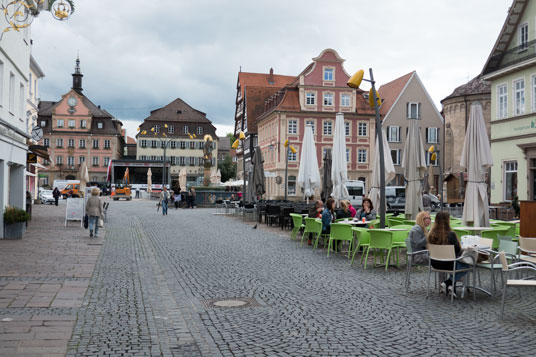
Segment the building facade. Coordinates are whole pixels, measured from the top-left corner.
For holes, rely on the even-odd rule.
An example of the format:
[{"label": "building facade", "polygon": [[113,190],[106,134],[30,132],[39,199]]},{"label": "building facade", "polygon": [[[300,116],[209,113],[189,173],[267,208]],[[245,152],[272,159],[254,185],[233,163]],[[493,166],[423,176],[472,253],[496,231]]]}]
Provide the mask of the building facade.
[{"label": "building facade", "polygon": [[[151,111],[150,116],[144,120],[137,135],[137,160],[153,162],[157,161],[164,162],[164,147],[166,159],[171,165],[170,172],[165,174],[171,181],[166,180],[166,184],[172,183],[179,180],[181,173],[186,174],[186,185],[201,185],[204,173],[205,153],[204,136],[208,134],[213,138],[212,160],[211,165],[217,167],[218,149],[218,139],[215,128],[204,113],[193,108],[181,99],[178,98],[164,107]],[[162,183],[161,177],[153,177],[153,184]]]},{"label": "building facade", "polygon": [[[29,78],[29,69],[31,49],[30,27],[17,31],[11,31],[3,34],[0,44],[0,238],[4,237],[4,224],[3,217],[4,209],[8,206],[24,208],[26,201],[26,170],[28,146],[26,141],[31,138],[27,131],[26,117],[26,101]],[[5,17],[0,16],[0,29],[4,29],[9,26]]]},{"label": "building facade", "polygon": [[77,58],[75,70],[73,74],[73,86],[58,102],[44,101],[39,102],[38,125],[43,129],[44,137],[39,143],[47,148],[51,159],[44,164],[49,168],[41,175],[51,188],[55,179],[80,179],[78,173],[80,165],[85,161],[88,168],[90,181],[105,182],[107,178],[107,170],[110,160],[122,158],[125,138],[121,135],[122,123],[105,110],[96,105],[82,93],[82,74],[80,70],[80,62]]},{"label": "building facade", "polygon": [[465,136],[470,114],[470,108],[472,103],[477,102],[481,103],[488,136],[490,138],[491,126],[491,93],[490,82],[485,80],[481,76],[477,76],[465,84],[458,87],[448,96],[441,101],[442,107],[442,112],[445,120],[444,143],[444,160],[445,174],[458,178],[458,184],[455,190],[449,190],[447,194],[448,203],[463,202],[463,191],[460,186],[465,182],[466,174],[460,164],[461,157],[464,144]]},{"label": "building facade", "polygon": [[536,200],[536,36],[536,2],[526,0],[514,0],[510,8],[502,29],[482,72],[483,78],[491,82],[491,148],[494,164],[491,170],[491,203],[509,202],[517,197],[521,200]]},{"label": "building facade", "polygon": [[370,108],[363,95],[363,91],[349,88],[346,84],[350,76],[343,67],[343,60],[334,49],[326,49],[291,82],[279,90],[266,101],[264,112],[257,119],[258,143],[262,151],[264,160],[264,171],[268,172],[266,180],[266,198],[273,199],[284,197],[286,158],[287,151],[282,144],[287,140],[298,151],[294,154],[289,151],[288,170],[288,199],[304,199],[296,182],[299,167],[301,147],[306,124],[312,126],[317,152],[317,164],[321,169],[326,151],[332,149],[336,113],[344,113],[346,134],[346,157],[348,164],[348,179],[353,180],[363,180],[367,191],[370,185],[373,155],[371,150],[374,146],[375,128],[374,110]]},{"label": "building facade", "polygon": [[[386,134],[391,156],[395,167],[396,175],[391,185],[405,186],[404,169],[401,165],[402,158],[409,126],[409,120],[418,119],[425,150],[433,145],[437,149],[441,149],[443,145],[442,139],[444,122],[442,117],[432,100],[417,73],[414,71],[381,86],[378,91],[382,100],[380,111],[383,118],[382,124]],[[439,160],[431,161],[431,155],[427,150],[426,155],[428,167],[432,166],[432,171],[428,173],[432,175],[435,189],[439,187],[440,179]]]},{"label": "building facade", "polygon": [[280,89],[289,83],[295,80],[296,76],[278,75],[274,74],[272,67],[267,74],[263,73],[252,73],[239,71],[236,90],[235,113],[235,138],[240,132],[244,132],[246,138],[243,144],[236,149],[237,167],[237,177],[243,178],[243,171],[245,166],[246,172],[251,172],[251,154],[258,143],[257,126],[256,122],[258,117],[264,112],[266,100]]}]

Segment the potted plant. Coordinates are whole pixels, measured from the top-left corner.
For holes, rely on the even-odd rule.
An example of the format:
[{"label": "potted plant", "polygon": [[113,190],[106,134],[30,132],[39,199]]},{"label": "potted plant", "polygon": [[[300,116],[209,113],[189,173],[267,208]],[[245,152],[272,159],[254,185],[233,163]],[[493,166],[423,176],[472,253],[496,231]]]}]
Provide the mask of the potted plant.
[{"label": "potted plant", "polygon": [[4,217],[4,239],[21,239],[25,231],[26,223],[29,218],[28,214],[25,210],[15,207],[6,207],[3,217]]}]

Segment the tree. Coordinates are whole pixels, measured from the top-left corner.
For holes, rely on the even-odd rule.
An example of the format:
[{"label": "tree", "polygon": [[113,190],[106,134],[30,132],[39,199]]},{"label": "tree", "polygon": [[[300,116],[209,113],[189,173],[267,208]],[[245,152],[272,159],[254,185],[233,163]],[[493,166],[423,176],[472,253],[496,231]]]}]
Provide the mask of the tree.
[{"label": "tree", "polygon": [[227,133],[226,136],[228,137],[230,141],[230,145],[234,144],[233,143],[236,139],[233,133]]},{"label": "tree", "polygon": [[236,168],[236,163],[232,162],[232,158],[228,153],[225,158],[222,162],[218,164],[218,169],[220,170],[221,174],[221,181],[224,182],[236,177],[237,167]]}]

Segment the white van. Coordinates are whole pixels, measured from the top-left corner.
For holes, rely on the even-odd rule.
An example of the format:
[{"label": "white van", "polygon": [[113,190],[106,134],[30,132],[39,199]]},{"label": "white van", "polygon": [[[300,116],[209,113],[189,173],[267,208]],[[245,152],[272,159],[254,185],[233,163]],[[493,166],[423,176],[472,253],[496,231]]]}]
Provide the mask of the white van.
[{"label": "white van", "polygon": [[348,191],[350,198],[350,202],[355,209],[358,210],[362,205],[362,200],[365,193],[364,181],[354,180],[348,180],[345,185]]}]

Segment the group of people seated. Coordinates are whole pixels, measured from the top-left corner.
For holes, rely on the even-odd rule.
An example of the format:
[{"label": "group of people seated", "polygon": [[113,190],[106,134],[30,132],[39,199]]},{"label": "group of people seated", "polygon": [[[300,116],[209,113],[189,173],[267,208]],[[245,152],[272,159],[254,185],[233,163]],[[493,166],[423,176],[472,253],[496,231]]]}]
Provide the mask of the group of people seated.
[{"label": "group of people seated", "polygon": [[[308,217],[313,218],[322,218],[322,234],[330,234],[331,225],[336,219],[343,218],[356,218],[360,219],[364,218],[368,221],[376,219],[376,212],[373,207],[372,201],[368,198],[363,198],[362,207],[358,210],[355,209],[348,200],[341,200],[341,210],[337,213],[335,210],[335,200],[331,197],[327,199],[325,207],[322,200],[317,200],[314,206],[309,210]],[[309,238],[308,244],[312,245],[311,238]]]},{"label": "group of people seated", "polygon": [[[427,249],[428,244],[445,245],[453,245],[455,250],[456,257],[462,256],[462,249],[456,234],[450,227],[450,216],[448,212],[442,211],[435,216],[435,221],[430,230],[431,220],[430,213],[426,211],[422,211],[417,214],[415,226],[410,230],[409,235],[412,251],[416,252]],[[456,298],[455,286],[455,282],[459,281],[468,271],[464,271],[455,274],[454,277],[450,276],[446,280],[441,283],[441,291],[448,295],[454,295]],[[449,270],[453,269],[453,263],[449,262],[432,260],[431,265],[436,269],[442,269]],[[428,265],[428,254],[424,252],[414,256],[413,261],[415,264]],[[456,264],[456,269],[466,269],[470,265],[457,261]]]}]

